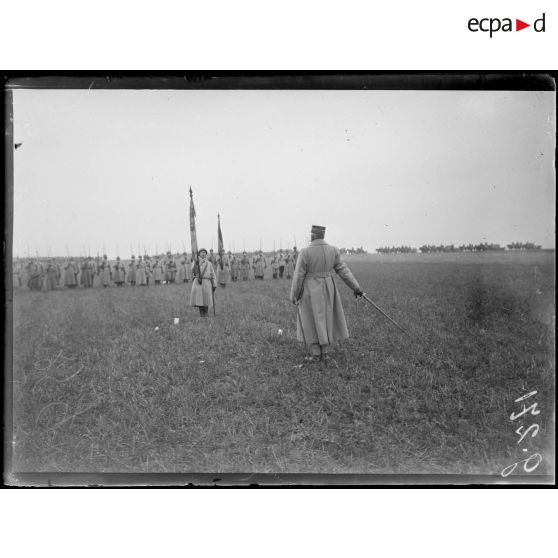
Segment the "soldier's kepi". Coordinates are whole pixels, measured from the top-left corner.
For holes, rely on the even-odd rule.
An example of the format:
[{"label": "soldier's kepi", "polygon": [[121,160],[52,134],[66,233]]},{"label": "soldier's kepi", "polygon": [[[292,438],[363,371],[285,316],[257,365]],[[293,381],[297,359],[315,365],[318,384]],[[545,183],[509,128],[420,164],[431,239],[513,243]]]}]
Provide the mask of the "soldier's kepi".
[{"label": "soldier's kepi", "polygon": [[357,297],[363,294],[358,282],[350,270],[342,260],[339,249],[324,242],[326,227],[313,225],[311,229],[311,242],[309,246],[300,250],[297,260],[292,283],[290,297],[292,302],[298,305],[297,339],[310,346],[313,360],[327,360],[333,343],[348,338],[349,334],[341,301],[333,276],[335,272],[347,285]]}]

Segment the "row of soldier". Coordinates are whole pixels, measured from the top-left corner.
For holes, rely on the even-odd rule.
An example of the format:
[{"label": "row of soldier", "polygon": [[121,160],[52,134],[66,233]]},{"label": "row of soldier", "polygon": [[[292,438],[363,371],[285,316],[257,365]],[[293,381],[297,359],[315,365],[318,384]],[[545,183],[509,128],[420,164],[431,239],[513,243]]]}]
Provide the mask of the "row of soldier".
[{"label": "row of soldier", "polygon": [[[79,260],[70,257],[62,265],[52,258],[46,260],[36,259],[29,259],[26,265],[14,264],[13,284],[15,288],[25,285],[31,290],[51,290],[61,287],[73,289],[78,287],[89,288],[98,286],[108,287],[114,284],[120,288],[126,284],[144,286],[188,282],[192,280],[194,261],[187,253],[175,256],[168,252],[163,256],[151,257],[147,255],[136,258],[133,254],[128,262],[121,261],[119,256],[112,263],[106,256],[94,258],[90,256]],[[230,282],[264,279],[269,268],[273,279],[289,278],[293,276],[298,253],[295,246],[292,252],[280,250],[268,259],[262,252],[235,254],[230,252],[219,255],[211,250],[207,258],[215,269],[219,285],[223,287]]]}]

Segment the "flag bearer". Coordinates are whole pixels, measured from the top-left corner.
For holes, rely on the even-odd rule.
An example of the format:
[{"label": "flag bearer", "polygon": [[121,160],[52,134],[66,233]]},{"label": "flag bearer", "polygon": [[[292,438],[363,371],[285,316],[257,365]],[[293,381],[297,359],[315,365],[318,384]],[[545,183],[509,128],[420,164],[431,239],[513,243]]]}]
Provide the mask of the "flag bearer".
[{"label": "flag bearer", "polygon": [[194,276],[190,298],[190,305],[198,307],[200,315],[200,317],[207,317],[209,308],[213,306],[213,294],[216,289],[216,276],[212,265],[207,258],[207,250],[203,249],[198,250],[199,262],[199,268],[196,260],[192,265],[192,271]]}]

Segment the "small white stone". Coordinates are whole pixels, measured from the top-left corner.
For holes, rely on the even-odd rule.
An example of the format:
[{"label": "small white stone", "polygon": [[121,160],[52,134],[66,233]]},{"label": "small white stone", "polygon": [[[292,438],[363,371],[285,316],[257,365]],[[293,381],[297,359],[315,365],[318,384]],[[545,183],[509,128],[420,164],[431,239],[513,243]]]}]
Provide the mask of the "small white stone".
[{"label": "small white stone", "polygon": [[174,318],[174,325],[178,325],[179,323],[179,318]]},{"label": "small white stone", "polygon": [[283,334],[283,330],[282,329],[278,329],[278,335],[282,335]]},{"label": "small white stone", "polygon": [[157,325],[155,328],[155,331],[158,331],[159,329],[159,328]]}]

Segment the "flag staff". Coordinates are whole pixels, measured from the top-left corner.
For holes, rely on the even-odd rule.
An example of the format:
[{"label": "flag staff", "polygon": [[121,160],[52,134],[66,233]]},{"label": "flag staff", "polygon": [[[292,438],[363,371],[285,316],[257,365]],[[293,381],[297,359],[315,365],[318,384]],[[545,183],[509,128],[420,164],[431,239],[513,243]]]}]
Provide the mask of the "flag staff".
[{"label": "flag staff", "polygon": [[192,257],[196,257],[196,262],[194,271],[197,271],[197,280],[201,286],[202,281],[200,275],[199,254],[198,252],[197,239],[195,227],[195,210],[193,200],[193,194],[192,189],[190,184],[189,190],[190,200],[190,233],[191,241]]}]

